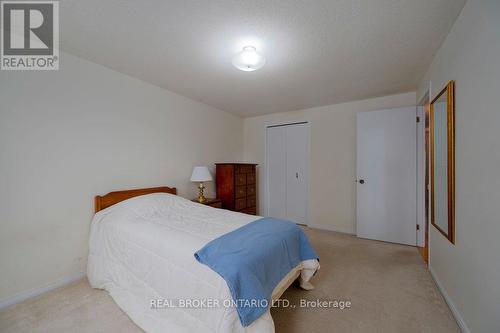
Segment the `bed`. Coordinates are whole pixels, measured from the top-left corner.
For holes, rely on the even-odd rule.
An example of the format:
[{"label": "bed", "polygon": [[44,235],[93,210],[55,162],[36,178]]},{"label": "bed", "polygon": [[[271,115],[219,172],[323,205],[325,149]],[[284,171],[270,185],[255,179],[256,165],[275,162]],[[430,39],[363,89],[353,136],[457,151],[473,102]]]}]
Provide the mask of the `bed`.
[{"label": "bed", "polygon": [[[112,192],[95,198],[95,215],[91,226],[87,275],[92,287],[107,290],[117,304],[141,328],[148,332],[232,332],[261,333],[274,332],[274,324],[269,311],[244,328],[234,307],[219,306],[232,298],[225,280],[208,267],[195,260],[193,254],[210,241],[254,221],[260,217],[210,207],[189,201],[176,195],[176,189],[167,187],[152,188]],[[319,267],[317,261],[306,260],[300,263],[281,280],[272,293],[272,300],[277,300],[288,287],[299,277],[303,288],[310,289],[309,279]],[[217,306],[207,304],[207,300],[218,300]],[[188,301],[198,306],[186,306]]]}]

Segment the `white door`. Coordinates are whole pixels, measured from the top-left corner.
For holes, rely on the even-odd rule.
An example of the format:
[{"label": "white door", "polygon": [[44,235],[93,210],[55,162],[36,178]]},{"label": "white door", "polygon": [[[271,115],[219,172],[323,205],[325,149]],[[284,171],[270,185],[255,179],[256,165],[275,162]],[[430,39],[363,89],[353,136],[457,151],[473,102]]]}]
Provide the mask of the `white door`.
[{"label": "white door", "polygon": [[416,107],[407,107],[395,109],[358,113],[357,118],[357,236],[359,237],[411,245],[416,245]]},{"label": "white door", "polygon": [[308,172],[307,167],[309,159],[308,155],[309,135],[308,124],[296,124],[294,125],[286,126],[286,174],[287,182],[286,193],[287,197],[286,204],[286,214],[288,219],[299,224],[307,225],[307,208],[308,204],[307,195],[307,178]]},{"label": "white door", "polygon": [[307,224],[308,198],[308,173],[309,151],[309,127],[308,123],[295,124],[267,127],[267,193],[268,215],[274,217],[286,219],[301,224]]},{"label": "white door", "polygon": [[266,215],[282,219],[286,219],[286,171],[286,127],[273,127],[267,129],[267,150],[266,154],[267,166],[267,206],[268,210]]}]

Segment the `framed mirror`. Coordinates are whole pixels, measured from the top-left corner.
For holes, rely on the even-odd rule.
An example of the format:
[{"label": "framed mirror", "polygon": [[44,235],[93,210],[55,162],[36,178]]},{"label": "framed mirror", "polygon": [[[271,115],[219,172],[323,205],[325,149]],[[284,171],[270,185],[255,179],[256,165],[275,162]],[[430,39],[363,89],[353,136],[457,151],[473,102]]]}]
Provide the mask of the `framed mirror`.
[{"label": "framed mirror", "polygon": [[431,102],[430,115],[430,157],[431,167],[430,171],[431,177],[431,223],[438,231],[452,243],[455,244],[455,226],[454,215],[455,209],[454,196],[455,191],[454,172],[454,163],[455,159],[454,146],[454,81],[450,81],[447,85]]}]

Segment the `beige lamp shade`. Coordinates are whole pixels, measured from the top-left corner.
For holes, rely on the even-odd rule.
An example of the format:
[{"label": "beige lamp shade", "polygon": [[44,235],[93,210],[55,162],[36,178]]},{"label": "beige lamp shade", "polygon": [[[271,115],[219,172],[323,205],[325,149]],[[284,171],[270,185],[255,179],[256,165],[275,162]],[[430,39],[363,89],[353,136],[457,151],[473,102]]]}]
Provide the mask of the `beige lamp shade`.
[{"label": "beige lamp shade", "polygon": [[205,166],[195,166],[193,170],[190,180],[193,182],[201,182],[212,181],[213,179],[207,167]]}]

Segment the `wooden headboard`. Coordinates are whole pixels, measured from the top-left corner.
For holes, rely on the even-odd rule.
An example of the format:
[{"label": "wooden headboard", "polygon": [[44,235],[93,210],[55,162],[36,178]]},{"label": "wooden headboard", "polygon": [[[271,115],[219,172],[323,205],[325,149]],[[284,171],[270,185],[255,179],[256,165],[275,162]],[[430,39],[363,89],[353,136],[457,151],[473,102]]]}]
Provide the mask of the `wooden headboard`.
[{"label": "wooden headboard", "polygon": [[96,213],[103,209],[104,209],[122,201],[138,196],[147,194],[156,193],[168,193],[176,195],[177,193],[176,188],[164,187],[156,187],[154,188],[149,188],[118,191],[111,192],[105,195],[95,197],[95,211]]}]

